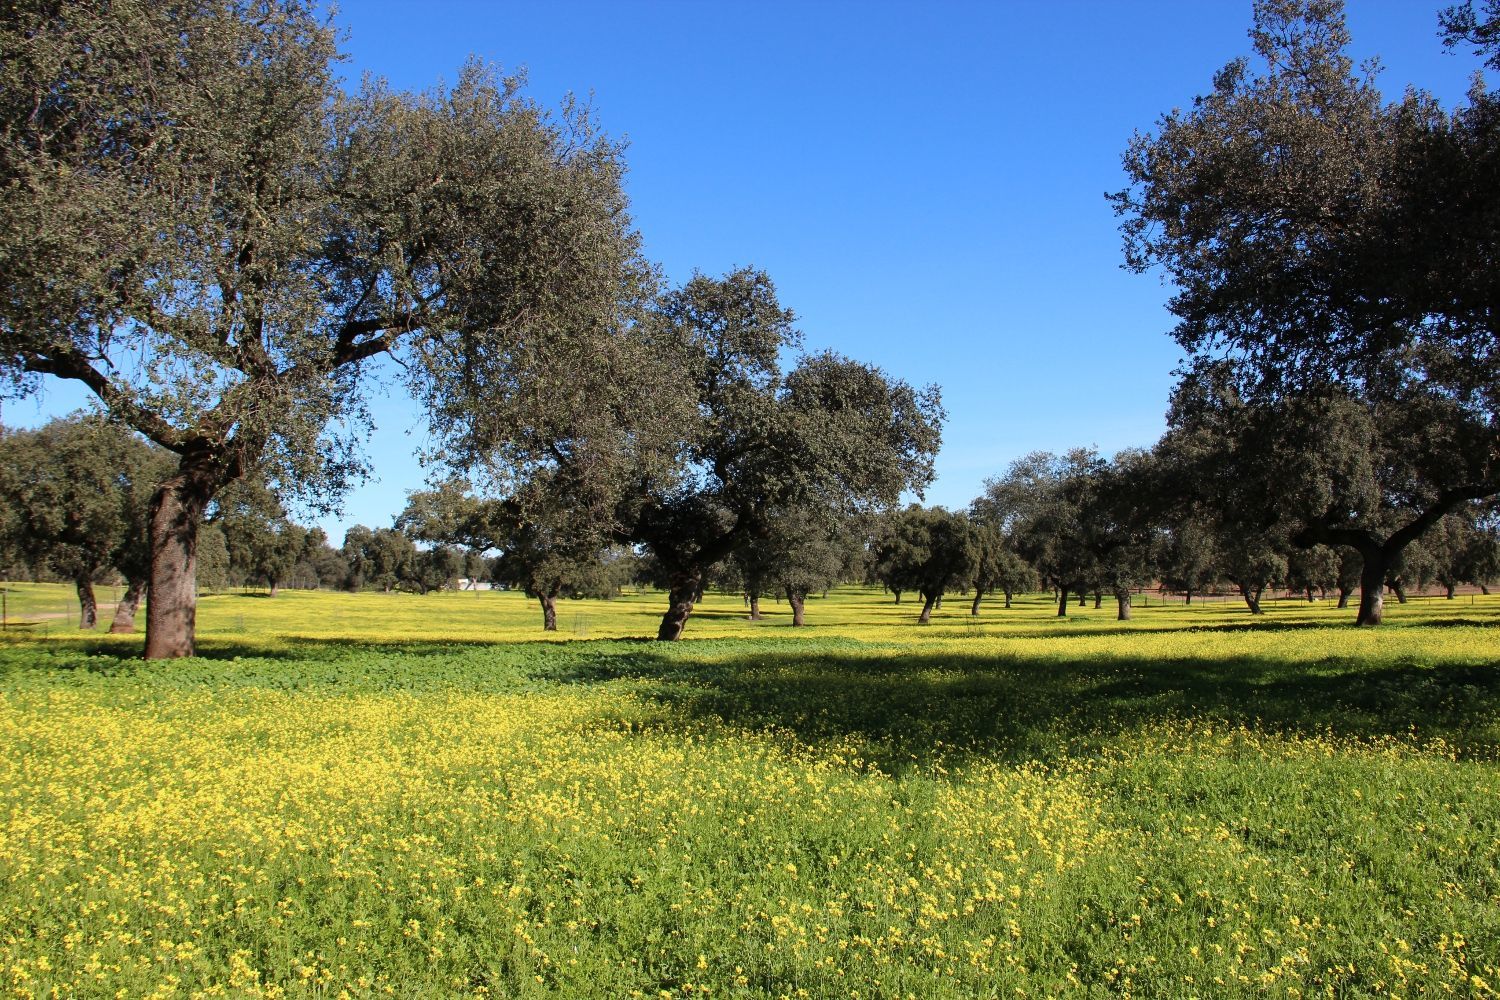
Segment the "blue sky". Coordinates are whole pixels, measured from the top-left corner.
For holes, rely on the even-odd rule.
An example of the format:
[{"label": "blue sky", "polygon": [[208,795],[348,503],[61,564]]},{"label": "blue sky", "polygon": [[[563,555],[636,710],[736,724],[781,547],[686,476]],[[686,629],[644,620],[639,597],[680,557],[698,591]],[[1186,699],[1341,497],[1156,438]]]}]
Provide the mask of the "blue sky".
[{"label": "blue sky", "polygon": [[[627,186],[647,252],[674,282],[751,263],[769,272],[813,349],[833,348],[916,384],[939,383],[950,415],[929,502],[961,508],[1014,459],[1028,452],[1092,444],[1107,453],[1157,439],[1179,352],[1168,336],[1167,291],[1155,277],[1124,273],[1115,218],[1103,195],[1124,185],[1119,158],[1132,133],[1208,89],[1215,69],[1248,50],[1249,2],[1034,2],[1022,3],[686,2],[542,3],[345,0],[335,19],[347,31],[345,75],[352,84],[368,71],[410,90],[452,79],[470,52],[510,70],[526,68],[531,96],[552,107],[567,92],[589,95],[606,132],[629,139]],[[1441,50],[1436,9],[1421,0],[1348,0],[1356,58],[1380,54],[1388,94],[1415,83],[1451,104],[1461,99],[1477,60]],[[350,524],[386,525],[425,476],[411,452],[425,441],[421,416],[399,395],[377,394],[369,452],[378,478],[351,493],[343,516],[321,520],[336,545]],[[25,425],[79,404],[78,394],[52,387],[43,400],[6,404],[5,422]]]}]

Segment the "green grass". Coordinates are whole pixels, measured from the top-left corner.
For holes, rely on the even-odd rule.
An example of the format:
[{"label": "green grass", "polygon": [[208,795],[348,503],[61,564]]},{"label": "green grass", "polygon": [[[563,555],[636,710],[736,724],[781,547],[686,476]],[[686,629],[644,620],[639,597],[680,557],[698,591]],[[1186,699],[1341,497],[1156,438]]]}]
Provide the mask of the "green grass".
[{"label": "green grass", "polygon": [[565,604],[554,638],[519,594],[225,596],[202,601],[200,659],[166,664],[133,659],[140,637],[13,636],[0,643],[0,986],[20,995],[64,995],[733,996],[1494,996],[1500,980],[1500,598],[1393,605],[1382,630],[1353,630],[1349,612],[1287,600],[1256,621],[1231,602],[1141,607],[1130,624],[1089,608],[1060,623],[1041,597],[971,619],[958,598],[926,629],[879,593],[848,590],[811,603],[804,631],[772,603],[767,623],[747,623],[738,599],[711,597],[681,644],[650,644],[661,596]]}]

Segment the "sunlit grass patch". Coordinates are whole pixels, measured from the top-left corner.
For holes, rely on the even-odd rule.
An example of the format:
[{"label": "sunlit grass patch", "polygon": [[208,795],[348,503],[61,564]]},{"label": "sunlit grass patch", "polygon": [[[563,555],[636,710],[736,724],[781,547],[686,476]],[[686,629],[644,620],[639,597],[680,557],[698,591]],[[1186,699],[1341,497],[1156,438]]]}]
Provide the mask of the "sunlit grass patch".
[{"label": "sunlit grass patch", "polygon": [[1500,687],[1493,639],[1500,601],[1393,607],[1388,629],[1356,631],[1333,609],[1286,602],[1257,624],[1230,604],[1138,608],[1136,621],[1117,625],[1108,606],[1062,625],[1041,598],[985,613],[974,627],[958,600],[928,629],[884,595],[859,590],[809,604],[810,629],[745,622],[737,600],[716,597],[675,646],[607,637],[650,634],[660,596],[576,604],[588,627],[544,638],[534,607],[515,594],[226,596],[203,601],[203,659],[144,664],[128,639],[15,637],[0,645],[0,986],[15,995],[556,996],[1266,996],[1492,995],[1500,977]]}]

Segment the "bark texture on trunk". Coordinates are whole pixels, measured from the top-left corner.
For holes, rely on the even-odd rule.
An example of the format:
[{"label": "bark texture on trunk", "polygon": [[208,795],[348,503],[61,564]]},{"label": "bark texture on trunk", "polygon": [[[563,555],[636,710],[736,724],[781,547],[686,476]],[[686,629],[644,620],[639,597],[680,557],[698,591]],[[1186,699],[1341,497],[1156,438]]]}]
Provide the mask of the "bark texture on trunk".
[{"label": "bark texture on trunk", "polygon": [[1450,600],[1454,600],[1456,595],[1456,584],[1452,583],[1446,584],[1446,599]]},{"label": "bark texture on trunk", "polygon": [[978,616],[982,600],[984,596],[984,591],[976,587],[975,594],[971,606],[970,616]]},{"label": "bark texture on trunk", "polygon": [[140,599],[145,588],[144,582],[137,580],[130,580],[122,597],[116,606],[114,617],[109,631],[113,634],[130,633],[134,631],[134,622]]},{"label": "bark texture on trunk", "polygon": [[1385,583],[1389,560],[1381,549],[1372,548],[1362,553],[1364,562],[1361,569],[1360,596],[1360,604],[1356,619],[1356,626],[1375,626],[1381,624],[1383,617],[1383,607]]},{"label": "bark texture on trunk", "polygon": [[162,483],[153,496],[149,525],[151,555],[145,655],[147,659],[164,659],[193,656],[196,609],[196,541],[204,510],[214,493],[213,485],[203,477],[180,471]]},{"label": "bark texture on trunk", "polygon": [[900,590],[893,591],[894,595],[894,602],[897,606],[901,603],[902,591]]},{"label": "bark texture on trunk", "polygon": [[923,608],[918,620],[922,624],[928,624],[930,621],[931,613],[937,600],[938,594],[923,594],[924,603]]},{"label": "bark texture on trunk", "polygon": [[1251,614],[1256,615],[1262,614],[1263,610],[1260,603],[1260,599],[1264,588],[1256,587],[1251,587],[1241,584],[1239,589]]},{"label": "bark texture on trunk", "polygon": [[760,598],[758,594],[752,594],[748,596],[748,602],[750,611],[749,616],[749,620],[754,621],[760,621],[763,617],[760,610]]},{"label": "bark texture on trunk", "polygon": [[1062,587],[1059,591],[1059,596],[1057,617],[1066,617],[1069,603],[1069,593],[1066,587]]},{"label": "bark texture on trunk", "polygon": [[80,605],[79,630],[91,630],[97,627],[97,602],[91,578],[87,575],[79,575],[74,579]]},{"label": "bark texture on trunk", "polygon": [[557,631],[556,597],[550,594],[539,594],[538,600],[543,612],[544,631]]},{"label": "bark texture on trunk", "polygon": [[1349,599],[1352,593],[1352,588],[1347,588],[1341,585],[1338,589],[1338,594],[1337,609],[1346,609],[1348,605]]},{"label": "bark texture on trunk", "polygon": [[700,579],[695,575],[690,574],[674,578],[669,588],[669,608],[662,618],[657,637],[658,641],[674,641],[681,638],[701,588]]},{"label": "bark texture on trunk", "polygon": [[1011,590],[1008,589],[1004,591],[1004,607],[1009,610],[1012,606],[1012,600],[1013,594]]},{"label": "bark texture on trunk", "polygon": [[804,625],[805,594],[798,593],[791,588],[786,588],[786,596],[793,613],[793,627],[800,627]]},{"label": "bark texture on trunk", "polygon": [[1392,584],[1392,589],[1396,596],[1399,604],[1403,604],[1407,603],[1407,597],[1404,584],[1400,583]]},{"label": "bark texture on trunk", "polygon": [[1102,608],[1102,592],[1096,591],[1094,594],[1094,609],[1098,610]]},{"label": "bark texture on trunk", "polygon": [[1132,594],[1127,590],[1115,591],[1115,598],[1117,602],[1117,620],[1124,621],[1131,620],[1132,612]]}]

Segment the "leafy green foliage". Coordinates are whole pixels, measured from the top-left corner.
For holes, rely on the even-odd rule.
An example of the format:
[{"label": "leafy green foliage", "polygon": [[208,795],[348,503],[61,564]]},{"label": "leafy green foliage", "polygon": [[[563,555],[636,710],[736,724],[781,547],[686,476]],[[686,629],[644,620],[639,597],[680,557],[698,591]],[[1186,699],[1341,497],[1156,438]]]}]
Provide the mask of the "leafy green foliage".
[{"label": "leafy green foliage", "polygon": [[647,546],[669,581],[672,602],[659,633],[662,639],[679,637],[709,567],[726,557],[749,536],[766,536],[775,517],[786,516],[831,522],[895,504],[904,490],[923,488],[930,480],[943,415],[936,387],[918,391],[872,367],[828,353],[803,358],[790,372],[782,373],[779,354],[801,343],[791,311],[781,307],[770,279],[762,272],[742,268],[716,280],[700,275],[662,297],[656,319],[656,335],[696,400],[696,413],[677,430],[685,464],[672,477],[647,478],[642,505],[634,509],[622,537]]},{"label": "leafy green foliage", "polygon": [[980,568],[983,552],[981,538],[965,514],[914,505],[887,518],[876,541],[875,563],[883,583],[893,591],[914,590],[922,596],[924,604],[918,620],[925,625],[930,619],[933,607],[945,593],[967,588]]},{"label": "leafy green foliage", "polygon": [[[1270,472],[1295,523],[1286,538],[1297,543],[1353,546],[1364,560],[1360,624],[1378,624],[1383,583],[1404,549],[1452,509],[1500,490],[1494,281],[1500,198],[1492,181],[1500,160],[1500,102],[1476,85],[1467,106],[1446,114],[1430,95],[1410,88],[1399,101],[1385,105],[1374,83],[1375,63],[1355,76],[1341,5],[1333,0],[1284,0],[1257,6],[1252,34],[1258,62],[1239,59],[1218,73],[1211,93],[1161,119],[1154,133],[1137,135],[1123,158],[1132,186],[1112,197],[1122,222],[1128,266],[1141,271],[1160,267],[1177,287],[1170,308],[1179,320],[1174,335],[1192,357],[1183,387],[1196,401],[1238,412],[1219,417],[1220,430],[1244,435],[1232,450],[1248,458],[1247,422],[1275,435],[1270,456],[1239,466],[1228,480]],[[1485,48],[1493,25],[1465,3],[1444,15],[1450,42],[1465,38]],[[1266,577],[1278,539],[1239,538],[1257,549],[1238,562],[1242,588]]]},{"label": "leafy green foliage", "polygon": [[418,94],[393,92],[377,78],[346,94],[335,79],[336,31],[308,0],[179,2],[144,7],[135,3],[26,5],[0,27],[0,178],[0,362],[17,390],[32,391],[41,375],[76,380],[94,393],[108,413],[181,457],[154,519],[148,656],[191,653],[193,532],[204,509],[225,485],[252,472],[317,509],[331,508],[364,467],[357,448],[367,422],[363,402],[375,359],[394,354],[431,411],[440,456],[465,465],[534,442],[616,410],[611,401],[641,399],[630,376],[649,372],[628,318],[653,285],[625,208],[620,152],[577,103],[550,114],[520,94],[520,82],[470,62],[451,87]]},{"label": "leafy green foliage", "polygon": [[0,503],[5,509],[6,548],[35,571],[53,572],[77,584],[84,607],[83,627],[92,627],[93,604],[92,585],[102,573],[115,569],[134,583],[144,580],[145,522],[152,492],[171,468],[166,455],[127,430],[93,417],[76,416],[52,421],[33,431],[0,430]]}]

